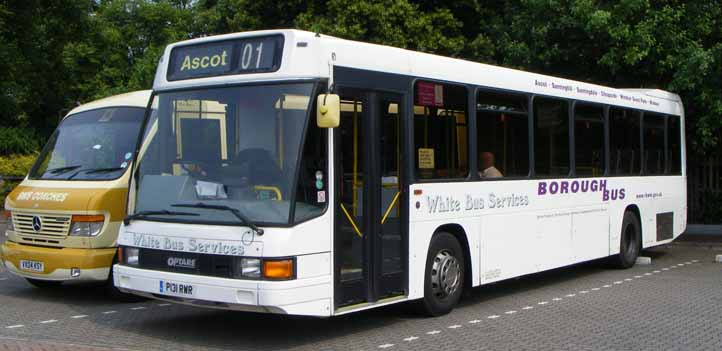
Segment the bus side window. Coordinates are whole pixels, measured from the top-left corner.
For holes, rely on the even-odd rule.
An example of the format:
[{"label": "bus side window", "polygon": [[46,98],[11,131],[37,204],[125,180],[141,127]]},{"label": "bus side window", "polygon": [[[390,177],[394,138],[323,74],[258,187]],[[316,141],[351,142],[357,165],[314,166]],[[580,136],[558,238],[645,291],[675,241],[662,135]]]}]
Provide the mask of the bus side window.
[{"label": "bus side window", "polygon": [[609,113],[610,164],[609,171],[609,175],[639,175],[641,162],[641,149],[640,128],[641,116],[640,112],[632,110],[612,107]]},{"label": "bus side window", "polygon": [[569,174],[569,164],[570,160],[569,151],[569,113],[568,102],[563,100],[547,98],[535,98],[533,103],[534,107],[535,159],[535,170],[537,176],[546,177],[554,177],[565,176]]},{"label": "bus side window", "polygon": [[669,116],[667,120],[667,155],[668,159],[667,166],[667,174],[680,175],[681,173],[681,140],[680,117],[676,116]]},{"label": "bus side window", "polygon": [[468,178],[469,173],[467,93],[466,87],[420,81],[415,84],[414,94],[415,98],[414,118],[415,167],[418,179]]},{"label": "bus side window", "polygon": [[645,113],[643,119],[643,158],[644,174],[651,175],[656,175],[663,174],[666,167],[665,162],[665,143],[664,139],[665,125],[665,116],[653,113]]},{"label": "bus side window", "polygon": [[[477,112],[477,127],[478,153],[480,157],[478,170],[481,177],[492,179],[500,177],[525,177],[529,175],[529,139],[528,116],[528,100],[527,95],[502,92],[480,91],[477,96],[476,106]],[[498,170],[495,178],[488,170],[491,166]]]},{"label": "bus side window", "polygon": [[604,175],[605,167],[605,160],[604,109],[600,106],[581,104],[577,103],[574,108],[574,115],[575,171],[577,176],[598,177]]}]

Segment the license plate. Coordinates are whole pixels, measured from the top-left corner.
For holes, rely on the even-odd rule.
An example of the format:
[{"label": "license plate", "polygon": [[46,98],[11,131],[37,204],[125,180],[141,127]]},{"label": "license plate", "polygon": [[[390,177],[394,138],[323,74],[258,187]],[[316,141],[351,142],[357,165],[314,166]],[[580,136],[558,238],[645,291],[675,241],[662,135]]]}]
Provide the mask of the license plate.
[{"label": "license plate", "polygon": [[39,261],[21,260],[20,263],[20,269],[22,270],[34,272],[39,273],[43,273],[44,271],[44,263]]},{"label": "license plate", "polygon": [[160,280],[159,283],[159,291],[161,294],[179,296],[193,296],[195,292],[195,287],[191,284],[180,283],[168,281]]}]

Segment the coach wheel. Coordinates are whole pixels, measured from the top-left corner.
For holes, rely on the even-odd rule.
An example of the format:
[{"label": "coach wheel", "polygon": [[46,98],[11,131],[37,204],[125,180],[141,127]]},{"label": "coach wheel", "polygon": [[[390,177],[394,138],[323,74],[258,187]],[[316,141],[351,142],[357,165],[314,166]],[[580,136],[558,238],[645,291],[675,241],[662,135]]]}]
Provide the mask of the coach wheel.
[{"label": "coach wheel", "polygon": [[464,278],[464,256],[461,246],[456,238],[452,235],[444,231],[433,236],[427,256],[424,295],[422,306],[425,313],[431,316],[437,316],[445,314],[451,311],[458,302],[462,294]]},{"label": "coach wheel", "polygon": [[35,287],[43,289],[46,289],[58,287],[63,283],[60,281],[51,281],[35,279],[27,278],[26,279],[29,283]]},{"label": "coach wheel", "polygon": [[616,256],[615,263],[614,261],[616,267],[625,269],[632,267],[635,263],[641,248],[641,230],[639,222],[635,214],[628,210],[624,215],[622,225],[620,240],[620,253]]}]

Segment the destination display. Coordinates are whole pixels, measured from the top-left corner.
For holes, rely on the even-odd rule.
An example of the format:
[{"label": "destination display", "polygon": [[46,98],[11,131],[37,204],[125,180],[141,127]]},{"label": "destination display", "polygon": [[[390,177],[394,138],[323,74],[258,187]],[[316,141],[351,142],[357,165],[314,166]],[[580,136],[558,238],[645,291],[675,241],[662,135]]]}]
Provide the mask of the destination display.
[{"label": "destination display", "polygon": [[169,81],[237,74],[245,74],[277,71],[280,66],[283,43],[283,36],[275,35],[271,36],[247,38],[184,46],[174,48],[171,53],[167,76]]}]

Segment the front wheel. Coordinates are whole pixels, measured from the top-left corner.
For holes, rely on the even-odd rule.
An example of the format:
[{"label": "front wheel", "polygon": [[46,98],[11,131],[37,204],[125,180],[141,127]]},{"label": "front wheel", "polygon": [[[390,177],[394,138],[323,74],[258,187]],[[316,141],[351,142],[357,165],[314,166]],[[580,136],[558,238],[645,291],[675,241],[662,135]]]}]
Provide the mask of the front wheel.
[{"label": "front wheel", "polygon": [[639,222],[636,215],[630,211],[626,211],[623,218],[620,240],[620,253],[613,257],[613,265],[618,268],[623,269],[632,267],[635,263],[641,249],[641,230]]},{"label": "front wheel", "polygon": [[449,313],[459,301],[463,291],[465,268],[464,255],[460,244],[454,236],[444,231],[433,235],[427,257],[425,274],[424,297],[422,303],[423,312],[431,316],[439,316]]}]

